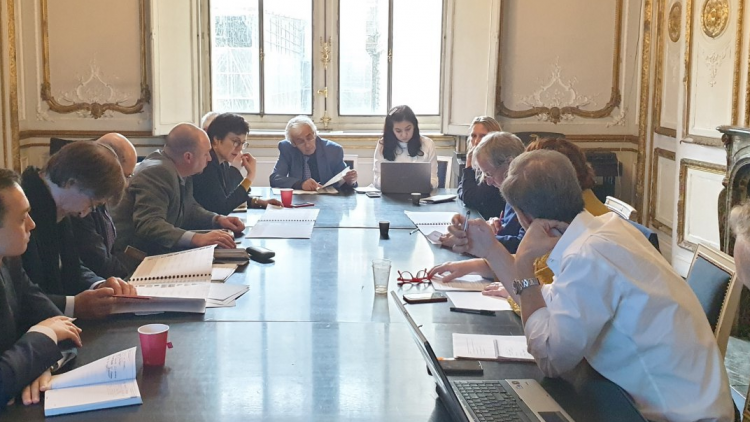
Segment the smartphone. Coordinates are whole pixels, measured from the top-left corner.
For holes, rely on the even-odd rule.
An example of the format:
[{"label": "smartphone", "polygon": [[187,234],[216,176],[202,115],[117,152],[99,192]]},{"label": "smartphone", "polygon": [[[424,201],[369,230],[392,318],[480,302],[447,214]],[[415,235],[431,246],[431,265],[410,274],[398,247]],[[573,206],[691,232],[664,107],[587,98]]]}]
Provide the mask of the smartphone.
[{"label": "smartphone", "polygon": [[428,292],[424,293],[404,294],[403,298],[405,302],[411,304],[428,303],[439,302],[443,302],[447,301],[447,297],[444,293],[440,292]]},{"label": "smartphone", "polygon": [[257,261],[266,262],[275,256],[275,252],[271,250],[264,248],[256,246],[251,246],[246,248],[246,252],[249,254],[252,259]]},{"label": "smartphone", "polygon": [[371,198],[374,198],[381,197],[381,192],[374,192],[370,191],[372,192],[366,192],[366,195]]}]

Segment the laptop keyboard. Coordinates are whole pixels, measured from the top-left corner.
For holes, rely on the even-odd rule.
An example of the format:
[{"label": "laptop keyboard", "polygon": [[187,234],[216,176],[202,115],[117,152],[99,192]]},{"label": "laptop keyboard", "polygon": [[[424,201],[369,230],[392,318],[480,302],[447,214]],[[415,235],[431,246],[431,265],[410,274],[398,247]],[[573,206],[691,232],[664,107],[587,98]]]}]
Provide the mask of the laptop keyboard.
[{"label": "laptop keyboard", "polygon": [[456,391],[467,402],[468,406],[474,413],[478,421],[523,421],[524,410],[517,404],[515,395],[508,393],[499,381],[453,381]]}]

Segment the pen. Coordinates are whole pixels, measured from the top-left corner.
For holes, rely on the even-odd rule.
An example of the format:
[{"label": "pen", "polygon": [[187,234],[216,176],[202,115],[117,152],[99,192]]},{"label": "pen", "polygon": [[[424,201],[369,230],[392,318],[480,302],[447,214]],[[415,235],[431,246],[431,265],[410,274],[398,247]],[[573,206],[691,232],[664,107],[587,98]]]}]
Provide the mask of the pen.
[{"label": "pen", "polygon": [[129,299],[146,300],[150,300],[150,297],[144,296],[123,295],[122,295],[113,295],[113,297],[118,298]]},{"label": "pen", "polygon": [[451,307],[450,310],[451,312],[455,312],[473,314],[491,316],[496,316],[496,312],[495,311],[487,310],[480,310],[463,308]]},{"label": "pen", "polygon": [[305,203],[298,204],[294,204],[293,203],[292,208],[307,207],[316,205],[313,203],[307,202]]},{"label": "pen", "polygon": [[464,223],[463,230],[465,232],[467,231],[469,218],[470,218],[471,211],[469,210],[467,210]]},{"label": "pen", "polygon": [[409,233],[410,235],[415,233],[420,230],[417,228],[413,230]]}]

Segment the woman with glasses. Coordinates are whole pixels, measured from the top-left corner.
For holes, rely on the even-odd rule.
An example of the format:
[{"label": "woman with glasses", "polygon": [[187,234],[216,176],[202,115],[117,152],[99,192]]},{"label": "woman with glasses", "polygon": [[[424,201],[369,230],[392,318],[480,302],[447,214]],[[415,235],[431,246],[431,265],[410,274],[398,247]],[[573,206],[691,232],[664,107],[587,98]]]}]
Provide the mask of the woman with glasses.
[{"label": "woman with glasses", "polygon": [[[243,147],[247,147],[247,134],[249,130],[249,126],[242,116],[230,113],[223,113],[215,117],[208,127],[207,133],[210,140],[212,148],[210,152],[211,158],[203,172],[193,176],[193,194],[196,201],[206,209],[224,215],[229,214],[236,208],[247,201],[252,182],[256,174],[256,160],[250,153],[242,153]],[[280,205],[279,201],[274,199],[268,200],[253,198],[250,205],[259,208],[265,208],[268,203]],[[230,164],[239,158],[248,175],[243,177],[239,170]]]}]

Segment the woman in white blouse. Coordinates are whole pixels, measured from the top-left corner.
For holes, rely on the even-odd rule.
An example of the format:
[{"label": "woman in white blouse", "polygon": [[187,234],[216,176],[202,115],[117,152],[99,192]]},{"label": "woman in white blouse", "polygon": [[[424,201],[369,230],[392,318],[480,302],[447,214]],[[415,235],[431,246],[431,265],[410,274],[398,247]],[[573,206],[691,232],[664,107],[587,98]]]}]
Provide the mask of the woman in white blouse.
[{"label": "woman in white blouse", "polygon": [[393,107],[389,112],[385,121],[383,137],[379,140],[375,150],[373,172],[373,186],[380,189],[381,171],[381,164],[384,160],[399,162],[431,162],[431,184],[433,189],[437,188],[438,184],[437,167],[437,158],[434,143],[430,138],[420,135],[417,118],[411,109],[405,105]]}]

